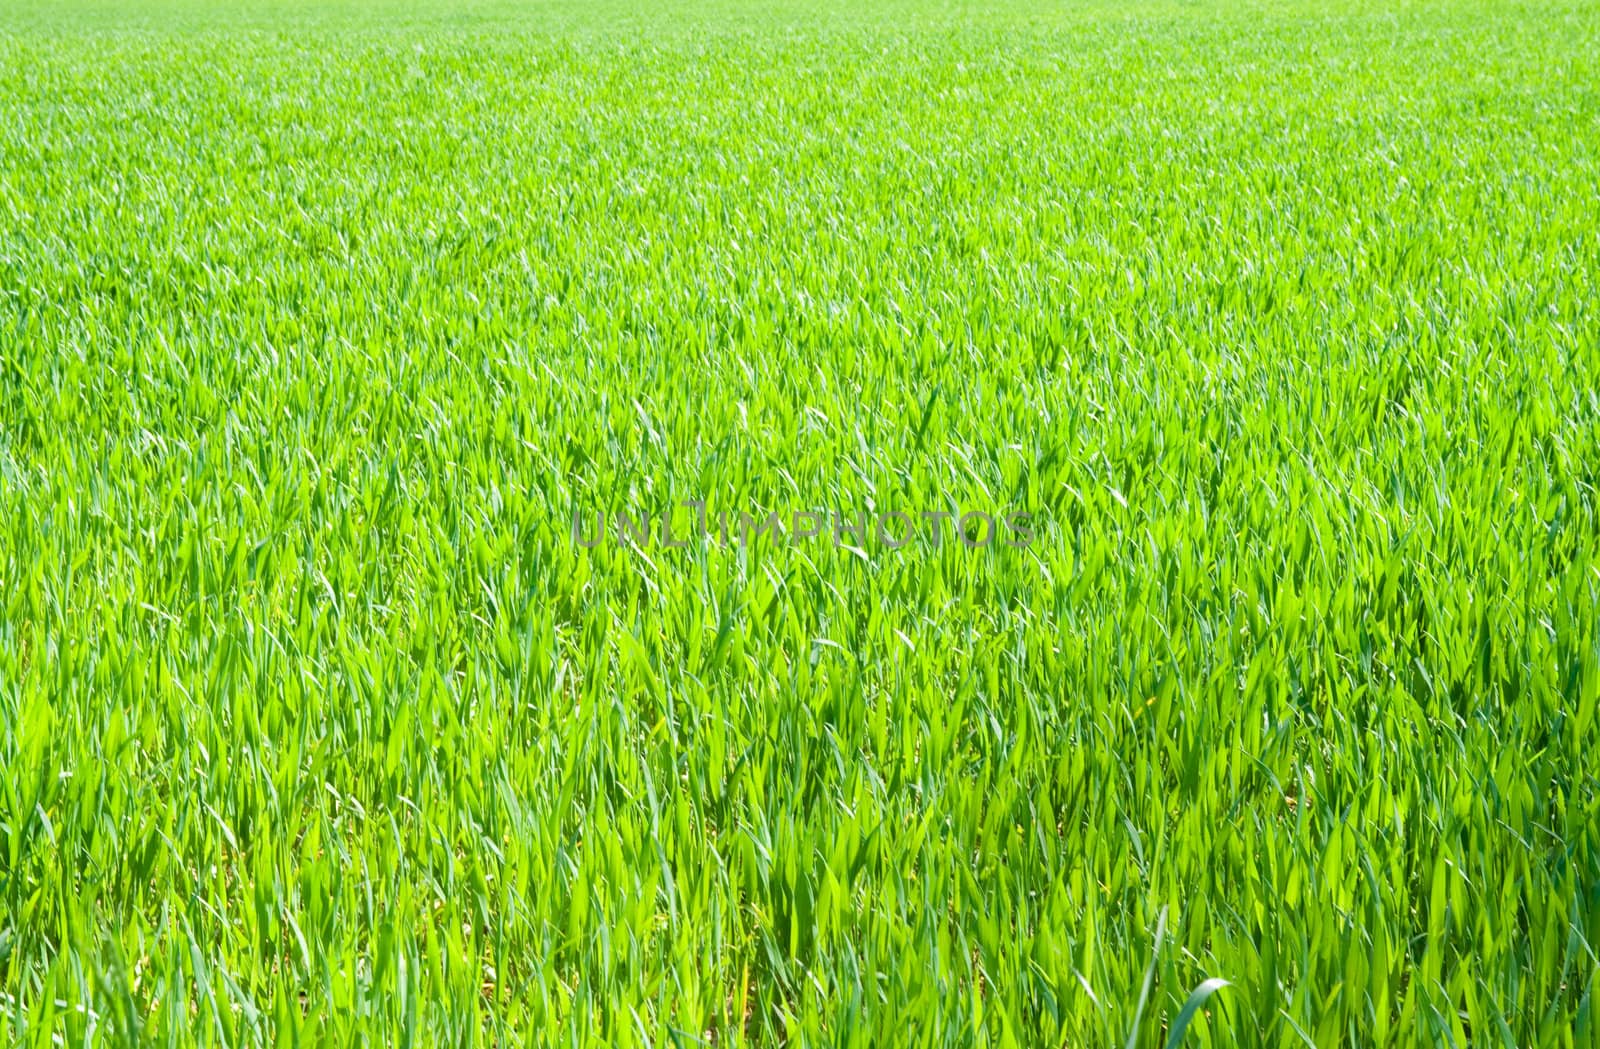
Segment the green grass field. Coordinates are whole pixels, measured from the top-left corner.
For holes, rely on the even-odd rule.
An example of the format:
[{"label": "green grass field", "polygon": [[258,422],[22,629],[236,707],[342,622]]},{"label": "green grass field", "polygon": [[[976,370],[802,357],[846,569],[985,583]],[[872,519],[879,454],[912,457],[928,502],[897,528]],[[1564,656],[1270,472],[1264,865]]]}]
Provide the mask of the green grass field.
[{"label": "green grass field", "polygon": [[[0,6],[0,1045],[1329,1046],[1595,1046],[1600,1026],[1600,3],[935,0],[563,4],[13,0]],[[870,534],[583,538],[602,515],[695,514],[717,515],[1027,513],[1034,541],[976,546],[982,520],[894,545]]]}]

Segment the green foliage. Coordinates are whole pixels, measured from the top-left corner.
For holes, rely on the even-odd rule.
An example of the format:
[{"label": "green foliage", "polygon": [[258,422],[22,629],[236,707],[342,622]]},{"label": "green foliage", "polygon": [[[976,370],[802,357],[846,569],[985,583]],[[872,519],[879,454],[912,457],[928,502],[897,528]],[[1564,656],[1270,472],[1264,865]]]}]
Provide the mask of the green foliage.
[{"label": "green foliage", "polygon": [[[1600,961],[1600,222],[1600,9],[1587,3],[1275,4],[835,3],[339,6],[72,3],[0,9],[0,1043],[26,1045],[1141,1045],[1594,1045]],[[654,513],[696,497],[719,509],[1027,509],[1041,532],[1031,547],[842,550],[831,543],[581,549],[568,534],[573,509]]]}]

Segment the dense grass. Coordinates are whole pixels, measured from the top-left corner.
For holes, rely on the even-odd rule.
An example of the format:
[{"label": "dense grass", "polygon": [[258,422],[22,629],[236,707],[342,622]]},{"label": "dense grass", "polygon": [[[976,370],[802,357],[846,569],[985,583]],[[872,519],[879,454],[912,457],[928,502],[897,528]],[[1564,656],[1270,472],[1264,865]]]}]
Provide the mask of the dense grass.
[{"label": "dense grass", "polygon": [[[1600,9],[1592,4],[998,4],[628,6],[140,4],[0,7],[0,1042],[26,1044],[517,1044],[1162,1045],[1192,988],[1222,977],[1183,1045],[1594,1045],[1600,938]],[[840,548],[826,542],[583,549],[569,535],[573,510],[651,513],[695,497],[718,509],[1029,510],[1041,533],[1031,547]]]}]

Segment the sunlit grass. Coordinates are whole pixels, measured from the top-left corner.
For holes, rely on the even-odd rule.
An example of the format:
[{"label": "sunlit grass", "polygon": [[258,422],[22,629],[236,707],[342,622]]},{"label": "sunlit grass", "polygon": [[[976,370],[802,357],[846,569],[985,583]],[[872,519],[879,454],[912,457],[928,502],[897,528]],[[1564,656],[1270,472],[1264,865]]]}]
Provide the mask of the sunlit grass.
[{"label": "sunlit grass", "polygon": [[[1162,1046],[1183,1022],[1182,1045],[1592,1045],[1600,939],[1600,308],[1600,9],[1592,4],[1046,4],[626,4],[85,4],[0,9],[0,1044]],[[696,541],[683,550],[574,543],[573,512],[655,514],[689,499],[723,512],[1025,510],[1040,533],[1028,547]]]}]

